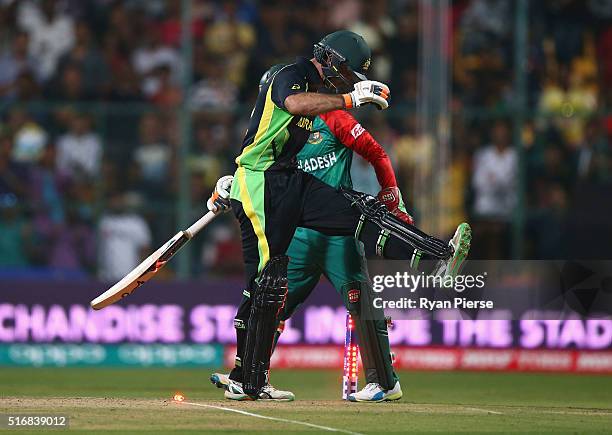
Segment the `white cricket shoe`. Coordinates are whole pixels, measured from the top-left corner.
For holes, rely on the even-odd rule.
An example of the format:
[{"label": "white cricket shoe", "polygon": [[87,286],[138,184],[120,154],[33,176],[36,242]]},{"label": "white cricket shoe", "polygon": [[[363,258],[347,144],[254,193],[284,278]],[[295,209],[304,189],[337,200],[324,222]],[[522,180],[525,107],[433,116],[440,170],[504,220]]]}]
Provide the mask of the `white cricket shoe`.
[{"label": "white cricket shoe", "polygon": [[226,388],[230,381],[229,375],[228,374],[218,373],[213,373],[210,377],[210,382],[218,388]]},{"label": "white cricket shoe", "polygon": [[369,383],[361,390],[348,396],[348,400],[354,402],[378,402],[400,400],[403,394],[398,380],[395,384],[393,389],[385,391],[378,383]]},{"label": "white cricket shoe", "polygon": [[[243,392],[242,383],[231,380],[228,375],[219,373],[213,373],[210,379],[213,384],[219,388],[224,388],[225,390],[224,397],[231,400],[242,401],[254,400]],[[269,384],[261,389],[259,400],[284,401],[287,402],[295,400],[295,396],[292,392],[279,390]]]},{"label": "white cricket shoe", "polygon": [[279,390],[270,384],[266,384],[262,389],[259,396],[259,400],[264,400],[283,401],[287,402],[295,400],[295,396],[293,392]]},{"label": "white cricket shoe", "polygon": [[226,390],[224,393],[224,396],[226,399],[239,401],[248,401],[253,400],[251,397],[244,393],[242,383],[229,379],[229,383],[225,386]]}]

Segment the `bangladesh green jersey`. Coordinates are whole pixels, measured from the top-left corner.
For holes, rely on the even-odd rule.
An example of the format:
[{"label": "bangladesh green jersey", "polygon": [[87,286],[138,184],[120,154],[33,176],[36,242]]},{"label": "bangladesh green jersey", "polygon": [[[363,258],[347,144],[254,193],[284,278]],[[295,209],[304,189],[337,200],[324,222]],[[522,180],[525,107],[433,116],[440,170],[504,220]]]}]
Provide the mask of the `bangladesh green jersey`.
[{"label": "bangladesh green jersey", "polygon": [[302,170],[313,175],[330,186],[337,188],[341,187],[352,188],[352,183],[350,173],[353,154],[352,150],[339,141],[322,118],[318,116],[314,119],[313,130],[308,139],[307,143],[298,154],[298,167]]},{"label": "bangladesh green jersey", "polygon": [[390,161],[384,150],[349,112],[342,110],[336,110],[319,115],[315,118],[312,131],[306,144],[298,154],[298,167],[304,171],[310,173],[332,187],[338,188],[340,187],[353,188],[350,172],[354,151],[369,162],[375,170],[377,178],[382,188],[393,186],[397,185],[393,169]]}]

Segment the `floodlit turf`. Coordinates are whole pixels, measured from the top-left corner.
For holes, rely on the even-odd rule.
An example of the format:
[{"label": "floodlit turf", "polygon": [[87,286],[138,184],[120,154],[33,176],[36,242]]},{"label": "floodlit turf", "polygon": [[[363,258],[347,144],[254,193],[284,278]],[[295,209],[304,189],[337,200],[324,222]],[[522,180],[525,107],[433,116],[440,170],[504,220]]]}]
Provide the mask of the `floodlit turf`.
[{"label": "floodlit turf", "polygon": [[111,430],[115,433],[151,432],[168,433],[186,431],[201,433],[323,433],[323,429],[301,426],[294,422],[279,422],[213,408],[174,403],[171,399],[177,390],[184,394],[187,402],[223,407],[276,418],[309,423],[355,433],[444,432],[587,433],[610,432],[612,428],[612,377],[518,374],[472,373],[433,373],[423,372],[401,373],[404,397],[400,402],[380,404],[353,404],[340,401],[340,372],[326,371],[274,371],[272,380],[275,385],[295,391],[297,399],[294,403],[232,402],[222,400],[222,391],[213,387],[208,381],[209,370],[145,369],[27,369],[0,368],[0,413],[64,413],[70,416],[71,432],[96,433]]}]

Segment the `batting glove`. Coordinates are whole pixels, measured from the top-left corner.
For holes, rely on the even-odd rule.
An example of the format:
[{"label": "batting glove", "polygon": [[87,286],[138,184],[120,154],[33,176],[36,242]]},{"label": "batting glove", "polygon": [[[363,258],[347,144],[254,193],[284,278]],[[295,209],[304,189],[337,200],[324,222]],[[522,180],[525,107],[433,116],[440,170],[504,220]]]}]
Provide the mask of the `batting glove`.
[{"label": "batting glove", "polygon": [[399,188],[396,186],[392,187],[388,187],[380,191],[377,196],[378,200],[382,202],[387,208],[389,212],[407,224],[414,225],[414,218],[406,212]]},{"label": "batting glove", "polygon": [[228,175],[220,178],[217,182],[213,193],[206,203],[209,210],[215,213],[223,213],[229,211],[231,208],[231,204],[229,199],[231,187],[233,180],[233,175]]},{"label": "batting glove", "polygon": [[355,107],[359,107],[365,104],[371,103],[376,105],[380,109],[384,109],[388,108],[389,104],[388,100],[390,95],[390,91],[388,86],[378,81],[365,80],[357,83],[354,86],[354,91],[343,95],[345,106],[348,109]]}]

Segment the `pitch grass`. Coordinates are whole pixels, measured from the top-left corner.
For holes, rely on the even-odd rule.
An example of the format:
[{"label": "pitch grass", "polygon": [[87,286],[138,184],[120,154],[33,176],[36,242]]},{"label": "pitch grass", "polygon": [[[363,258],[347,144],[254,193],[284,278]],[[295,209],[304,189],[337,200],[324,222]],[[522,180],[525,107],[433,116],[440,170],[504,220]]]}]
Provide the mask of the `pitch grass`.
[{"label": "pitch grass", "polygon": [[333,371],[300,371],[274,370],[272,383],[296,392],[297,400],[292,403],[236,402],[222,401],[222,392],[208,382],[209,370],[147,369],[36,369],[0,368],[0,413],[62,413],[70,415],[70,431],[90,434],[111,431],[115,433],[176,433],[181,432],[204,433],[316,433],[321,431],[290,423],[271,421],[219,410],[173,403],[170,399],[176,391],[182,392],[188,401],[238,409],[262,415],[306,422],[360,433],[489,432],[541,433],[546,432],[578,434],[612,432],[612,377],[532,374],[454,373],[405,372],[400,374],[405,397],[400,402],[377,404],[352,404],[339,400],[340,375]]}]

